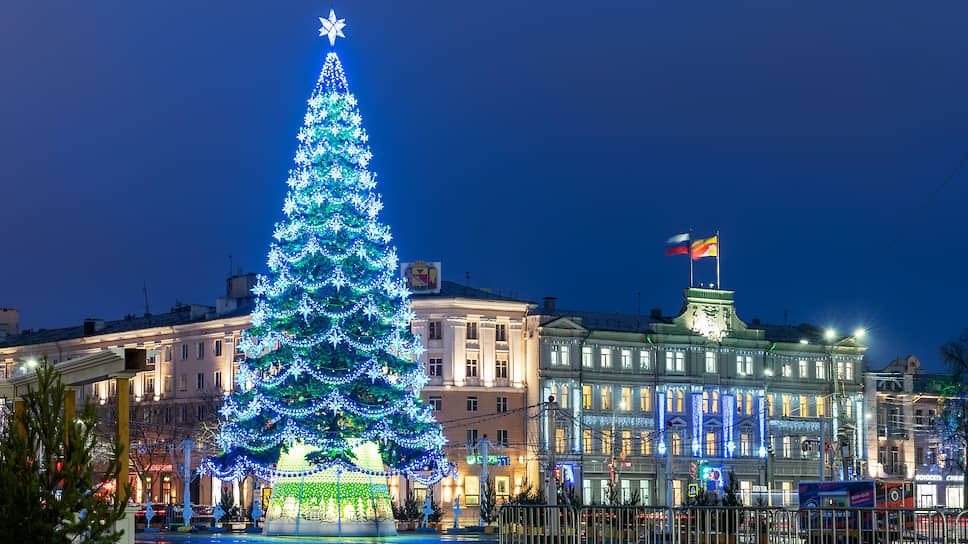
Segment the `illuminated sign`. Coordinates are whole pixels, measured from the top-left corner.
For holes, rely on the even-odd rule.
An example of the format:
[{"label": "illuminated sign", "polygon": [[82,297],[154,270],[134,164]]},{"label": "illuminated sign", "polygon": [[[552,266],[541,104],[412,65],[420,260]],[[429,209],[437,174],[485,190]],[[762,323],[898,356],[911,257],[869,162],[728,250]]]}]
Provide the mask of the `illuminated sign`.
[{"label": "illuminated sign", "polygon": [[[487,461],[488,461],[487,465],[510,466],[510,456],[504,456],[488,455]],[[465,458],[468,465],[480,465],[482,460],[482,455],[469,455]]]}]

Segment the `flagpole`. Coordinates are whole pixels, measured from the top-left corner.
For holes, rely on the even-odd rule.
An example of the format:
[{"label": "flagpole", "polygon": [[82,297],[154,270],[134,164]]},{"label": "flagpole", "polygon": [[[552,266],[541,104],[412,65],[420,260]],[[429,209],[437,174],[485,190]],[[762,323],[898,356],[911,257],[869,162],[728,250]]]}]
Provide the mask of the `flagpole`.
[{"label": "flagpole", "polygon": [[689,287],[692,288],[694,284],[693,283],[693,266],[692,243],[692,229],[689,229],[687,244],[688,248],[689,272]]},{"label": "flagpole", "polygon": [[717,251],[716,255],[717,269],[717,289],[722,290],[720,282],[720,262],[721,246],[720,233],[718,229],[716,232],[716,239]]}]

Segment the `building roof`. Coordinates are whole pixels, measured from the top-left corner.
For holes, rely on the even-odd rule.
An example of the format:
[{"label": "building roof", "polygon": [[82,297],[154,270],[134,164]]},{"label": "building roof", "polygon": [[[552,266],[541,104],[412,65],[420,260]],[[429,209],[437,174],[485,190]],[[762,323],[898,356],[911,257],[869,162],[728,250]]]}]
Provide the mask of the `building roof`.
[{"label": "building roof", "polygon": [[672,318],[654,317],[647,315],[635,315],[615,313],[567,310],[554,310],[550,311],[546,308],[541,308],[536,312],[542,315],[556,318],[560,317],[569,318],[580,318],[582,328],[623,332],[649,332],[651,323],[670,323]]},{"label": "building roof", "polygon": [[8,336],[0,339],[0,348],[50,343],[85,337],[93,337],[135,330],[157,327],[164,327],[229,318],[247,315],[252,311],[252,305],[243,306],[230,312],[217,315],[214,308],[200,315],[192,310],[192,306],[186,305],[174,308],[171,312],[138,317],[130,316],[123,319],[104,322],[104,326],[92,334],[84,335],[84,325],[53,329],[26,330],[17,335]]},{"label": "building roof", "polygon": [[461,298],[498,301],[516,302],[528,304],[534,303],[498,294],[486,289],[475,288],[444,280],[441,283],[441,289],[439,293],[415,293],[410,298],[417,299],[446,298]]}]

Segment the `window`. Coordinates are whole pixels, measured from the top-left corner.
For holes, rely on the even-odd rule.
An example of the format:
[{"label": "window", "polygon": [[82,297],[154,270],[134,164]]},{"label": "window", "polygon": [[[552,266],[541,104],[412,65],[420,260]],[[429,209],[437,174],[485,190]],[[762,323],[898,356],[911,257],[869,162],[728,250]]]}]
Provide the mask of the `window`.
[{"label": "window", "polygon": [[923,410],[918,409],[920,410],[916,410],[915,415],[915,422],[918,426],[923,424]]},{"label": "window", "polygon": [[431,407],[432,411],[442,411],[442,397],[438,396],[429,396],[429,404]]},{"label": "window", "polygon": [[845,370],[842,378],[849,381],[853,381],[853,362],[847,361],[844,365]]},{"label": "window", "polygon": [[496,412],[503,413],[508,411],[508,397],[504,396],[498,396],[496,402]]},{"label": "window", "polygon": [[467,322],[466,325],[466,340],[478,340],[478,322]]},{"label": "window", "polygon": [[[799,378],[808,378],[808,362],[805,360],[799,360]],[[790,482],[785,482],[788,483]]]},{"label": "window", "polygon": [[622,387],[621,392],[621,404],[620,408],[623,410],[632,410],[632,403],[631,399],[632,393],[632,387]]},{"label": "window", "polygon": [[641,432],[640,435],[641,444],[640,445],[640,449],[641,455],[645,456],[651,454],[651,444],[648,432]]},{"label": "window", "polygon": [[740,481],[740,493],[742,502],[744,506],[750,506],[752,503],[752,481]]},{"label": "window", "polygon": [[507,324],[500,323],[496,325],[496,342],[507,342]]},{"label": "window", "polygon": [[641,411],[646,412],[651,412],[651,397],[652,399],[651,390],[649,387],[640,387],[640,407]]},{"label": "window", "polygon": [[592,490],[591,480],[587,479],[583,479],[582,484],[583,491],[582,495],[583,499],[583,504],[587,505],[591,505],[593,499]]},{"label": "window", "polygon": [[152,375],[145,375],[144,380],[144,390],[145,394],[154,393],[155,389],[155,377]]},{"label": "window", "polygon": [[640,503],[643,505],[651,505],[651,486],[649,480],[640,480],[640,485],[639,489],[640,493]]},{"label": "window", "polygon": [[825,401],[825,397],[821,396],[816,397],[816,404],[817,416],[825,416],[826,414],[825,406],[826,402]]},{"label": "window", "polygon": [[805,394],[800,396],[799,417],[809,417],[809,413],[808,398]]},{"label": "window", "polygon": [[443,371],[443,363],[442,358],[438,357],[433,357],[428,359],[428,375],[432,377],[442,377]]},{"label": "window", "polygon": [[623,370],[632,370],[631,350],[621,350],[621,362]]},{"label": "window", "polygon": [[196,407],[196,411],[197,421],[202,422],[200,421],[204,421],[205,417],[205,407],[202,405],[197,405]]},{"label": "window", "polygon": [[781,482],[782,498],[782,503],[784,506],[788,506],[792,505],[793,498],[793,482],[787,481]]},{"label": "window", "polygon": [[716,457],[716,446],[717,438],[715,432],[707,432],[705,440],[705,452],[707,457]]},{"label": "window", "polygon": [[826,375],[824,361],[818,359],[815,363],[815,374],[817,380],[826,380]]},{"label": "window", "polygon": [[792,377],[792,365],[789,363],[785,363],[782,367],[782,376],[785,377]]},{"label": "window", "polygon": [[215,371],[214,376],[214,384],[216,388],[221,388],[222,386],[222,372],[220,371]]},{"label": "window", "polygon": [[561,346],[557,345],[550,345],[550,366],[556,366],[563,365],[564,363],[561,358]]},{"label": "window", "polygon": [[601,368],[611,368],[611,348],[601,348],[600,353],[600,364]]},{"label": "window", "polygon": [[480,503],[481,482],[478,476],[468,475],[464,477],[464,489],[465,493],[464,495],[465,505],[470,506],[479,505]]},{"label": "window", "polygon": [[180,413],[180,421],[183,422],[188,422],[187,410],[187,406],[181,406]]},{"label": "window", "polygon": [[702,396],[702,412],[705,413],[709,413],[709,394],[707,391],[703,391]]},{"label": "window", "polygon": [[750,456],[750,446],[751,442],[750,439],[751,437],[749,433],[740,433],[740,455],[746,457]]},{"label": "window", "polygon": [[222,340],[215,340],[214,345],[214,355],[219,358],[222,354]]},{"label": "window", "polygon": [[442,322],[433,320],[428,322],[428,340],[442,340]]},{"label": "window", "polygon": [[621,500],[627,504],[631,499],[631,481],[626,479],[627,480],[621,480],[620,484],[621,488]]},{"label": "window", "polygon": [[[509,433],[507,429],[497,429],[496,434],[497,442],[501,445],[505,446],[510,443],[508,437]],[[563,443],[562,446],[558,451],[563,451]],[[557,429],[563,432],[565,429]],[[564,442],[563,437],[562,438],[562,442]]]},{"label": "window", "polygon": [[602,430],[602,447],[601,452],[604,454],[610,454],[612,449],[612,433],[610,429]]},{"label": "window", "polygon": [[752,356],[747,356],[737,355],[737,374],[740,376],[748,376],[753,374],[753,360]]},{"label": "window", "polygon": [[200,390],[204,388],[204,382],[205,382],[203,373],[198,373],[197,376],[197,383],[196,388]]},{"label": "window", "polygon": [[583,451],[587,453],[591,453],[593,448],[592,441],[592,432],[589,428],[582,431],[582,445]]},{"label": "window", "polygon": [[601,504],[608,504],[609,500],[608,494],[609,480],[602,479],[600,482],[601,486],[600,488]]},{"label": "window", "polygon": [[678,456],[682,454],[682,440],[678,433],[673,433],[671,442],[672,444],[672,455]]},{"label": "window", "polygon": [[495,360],[495,378],[498,379],[507,380],[509,376],[508,369],[508,360],[503,358],[499,358]]},{"label": "window", "polygon": [[592,398],[592,387],[589,385],[582,385],[582,409],[591,410],[593,401]]},{"label": "window", "polygon": [[684,372],[684,352],[676,352],[666,351],[666,372]]},{"label": "window", "polygon": [[471,412],[478,412],[478,396],[467,396],[466,399],[466,411]]},{"label": "window", "polygon": [[610,386],[601,386],[601,410],[611,410],[612,399],[611,398],[612,392]]},{"label": "window", "polygon": [[582,347],[582,366],[588,368],[592,368],[592,351],[590,347]]},{"label": "window", "polygon": [[559,364],[563,366],[570,366],[569,350],[568,346],[560,346],[560,357]]},{"label": "window", "polygon": [[683,484],[682,480],[672,480],[673,488],[673,497],[674,505],[681,505],[683,502]]},{"label": "window", "polygon": [[467,429],[466,434],[467,442],[473,444],[477,442],[478,438],[478,429]]},{"label": "window", "polygon": [[639,354],[640,362],[640,370],[646,370],[650,369],[651,363],[650,352],[645,350],[640,350]]},{"label": "window", "polygon": [[165,352],[164,359],[167,362],[172,360],[172,349],[169,345],[165,348]]},{"label": "window", "polygon": [[751,393],[747,393],[746,396],[746,415],[752,415],[753,411],[753,398]]},{"label": "window", "polygon": [[476,358],[467,358],[466,361],[466,365],[465,374],[466,378],[478,378],[478,363]]},{"label": "window", "polygon": [[183,391],[187,391],[187,374],[182,374],[180,377],[180,390]]},{"label": "window", "polygon": [[566,409],[568,408],[568,401],[569,397],[568,390],[568,385],[561,385],[561,391],[559,397],[560,404],[561,408]]},{"label": "window", "polygon": [[789,436],[783,436],[782,439],[782,449],[783,457],[789,458],[792,457],[792,453],[791,440]]},{"label": "window", "polygon": [[186,344],[182,344],[181,347],[181,360],[187,360],[188,358],[188,345]]},{"label": "window", "polygon": [[743,411],[742,406],[743,408],[743,396],[740,392],[739,394],[736,394],[736,413],[741,415]]},{"label": "window", "polygon": [[677,393],[677,412],[682,413],[684,412],[684,391],[680,389]]},{"label": "window", "polygon": [[197,345],[197,359],[203,359],[204,357],[204,342],[199,342]]},{"label": "window", "polygon": [[167,425],[167,423],[171,423],[172,416],[171,412],[171,408],[170,406],[165,408],[164,413],[164,421]]},{"label": "window", "polygon": [[708,350],[705,354],[705,369],[706,373],[714,374],[717,373],[717,366],[716,353]]},{"label": "window", "polygon": [[720,405],[720,401],[719,394],[717,391],[713,391],[711,397],[711,410],[713,414],[719,413]]},{"label": "window", "polygon": [[782,409],[781,416],[786,417],[790,417],[792,412],[790,395],[784,394],[782,397]]},{"label": "window", "polygon": [[163,391],[168,394],[170,394],[173,390],[173,385],[172,387],[173,380],[172,382],[173,378],[172,376],[165,376],[164,379],[164,389]]}]

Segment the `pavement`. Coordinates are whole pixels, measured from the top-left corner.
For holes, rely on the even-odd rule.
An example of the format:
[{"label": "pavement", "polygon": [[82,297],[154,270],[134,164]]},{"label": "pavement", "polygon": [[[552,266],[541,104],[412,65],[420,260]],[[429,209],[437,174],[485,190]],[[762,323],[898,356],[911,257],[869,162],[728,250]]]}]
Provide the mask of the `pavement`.
[{"label": "pavement", "polygon": [[275,536],[269,537],[256,534],[225,533],[219,534],[196,533],[135,533],[135,544],[165,544],[169,543],[200,544],[242,544],[275,543],[281,544],[294,543],[328,542],[348,544],[379,544],[396,543],[413,544],[448,543],[452,544],[493,543],[498,541],[498,534],[451,534],[407,533],[394,537],[289,537]]}]

